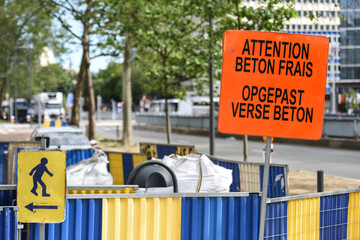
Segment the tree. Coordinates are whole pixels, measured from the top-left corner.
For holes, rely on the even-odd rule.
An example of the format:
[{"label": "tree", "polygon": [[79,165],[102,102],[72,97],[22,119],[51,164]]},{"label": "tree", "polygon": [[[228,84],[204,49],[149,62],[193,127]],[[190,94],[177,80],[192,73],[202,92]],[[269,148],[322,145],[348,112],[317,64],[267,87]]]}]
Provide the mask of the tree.
[{"label": "tree", "polygon": [[[169,95],[184,97],[184,89],[179,85],[182,81],[194,78],[203,79],[208,77],[208,58],[210,50],[214,53],[216,75],[219,79],[221,71],[221,36],[226,29],[279,30],[283,27],[284,21],[293,16],[294,12],[291,7],[292,1],[273,0],[269,1],[259,1],[258,7],[248,7],[240,0],[228,1],[165,1],[159,0],[144,3],[140,21],[141,25],[138,34],[143,41],[137,46],[136,56],[146,69],[153,87],[161,89],[165,100],[165,107],[167,138],[167,143],[171,142],[170,120],[167,105]],[[212,33],[209,39],[209,33],[208,20],[211,15],[213,19],[215,27],[211,29]],[[208,49],[211,41],[213,49]],[[198,82],[208,84],[207,80]]]},{"label": "tree", "polygon": [[[74,105],[72,109],[72,114],[70,124],[79,126],[80,116],[80,101],[82,94],[82,90],[85,82],[87,87],[88,109],[89,115],[88,138],[91,139],[95,138],[95,102],[92,77],[90,70],[91,59],[101,56],[108,55],[118,55],[117,53],[111,52],[104,52],[96,53],[96,47],[105,48],[102,42],[94,39],[101,39],[105,36],[109,35],[108,27],[111,23],[108,18],[104,17],[107,10],[109,9],[106,1],[85,0],[75,0],[71,1],[67,0],[40,0],[41,4],[44,9],[48,10],[49,14],[57,19],[61,23],[62,27],[68,31],[74,38],[80,42],[83,51],[80,66],[76,87],[74,93]],[[81,32],[76,32],[75,25],[78,24],[81,26]],[[66,17],[71,17],[72,22],[71,23],[67,21]],[[95,51],[91,51],[91,49],[95,49]]]},{"label": "tree", "polygon": [[144,3],[144,9],[141,15],[141,28],[138,33],[142,41],[136,53],[138,61],[141,61],[148,74],[152,87],[161,89],[165,102],[166,129],[167,133],[167,142],[171,144],[171,136],[170,119],[168,107],[168,99],[170,95],[184,97],[185,89],[180,86],[181,81],[187,80],[198,76],[199,69],[204,68],[195,56],[199,51],[196,40],[198,36],[196,32],[207,21],[199,18],[201,12],[203,8],[200,1],[160,1],[152,1]]},{"label": "tree", "polygon": [[[95,76],[94,81],[96,81],[95,88],[97,88],[98,95],[102,95],[103,102],[110,102],[112,98],[116,101],[123,101],[122,92],[122,88],[123,64],[115,62],[110,62],[106,69],[100,70]],[[132,93],[133,99],[132,105],[136,105],[139,104],[139,100],[143,94],[150,95],[152,94],[151,90],[147,83],[147,79],[143,72],[138,67],[135,62],[131,70]]]},{"label": "tree", "polygon": [[45,66],[38,69],[38,70],[34,76],[34,80],[37,84],[33,87],[34,92],[55,92],[59,91],[64,93],[65,96],[68,92],[73,90],[73,84],[70,76],[63,67],[59,64],[51,64],[46,66]]},{"label": "tree", "polygon": [[[30,78],[32,70],[38,68],[39,64],[37,60],[42,52],[45,46],[50,46],[58,51],[59,53],[64,51],[60,42],[64,36],[53,27],[51,19],[38,3],[38,1],[32,0],[12,0],[8,1],[1,1],[0,6],[0,20],[2,24],[0,26],[0,75],[4,76],[0,80],[0,97],[2,100],[8,80],[15,79],[16,73],[16,80],[22,88],[18,88],[19,94],[15,97],[20,97],[29,98],[31,93],[30,84]],[[9,91],[15,87],[13,81],[10,81]],[[23,63],[28,64],[24,67]],[[27,88],[24,86],[30,86]]]}]

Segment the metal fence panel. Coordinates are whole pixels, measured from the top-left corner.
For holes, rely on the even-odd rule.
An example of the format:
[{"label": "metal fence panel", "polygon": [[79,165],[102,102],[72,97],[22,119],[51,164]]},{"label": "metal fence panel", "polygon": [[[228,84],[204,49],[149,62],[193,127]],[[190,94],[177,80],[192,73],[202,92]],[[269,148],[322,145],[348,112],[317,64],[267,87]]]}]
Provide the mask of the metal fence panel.
[{"label": "metal fence panel", "polygon": [[346,239],[348,216],[348,210],[349,194],[343,194],[339,195],[335,195],[331,196],[321,197],[320,202],[320,239]]},{"label": "metal fence panel", "polygon": [[346,190],[284,197],[273,199],[268,199],[265,230],[265,239],[356,239],[360,239],[360,189]]},{"label": "metal fence panel", "polygon": [[288,231],[287,236],[288,234],[288,239],[319,239],[319,231],[320,221],[319,217],[320,209],[320,197],[316,197],[314,198],[294,200],[288,202],[288,212],[287,221]]},{"label": "metal fence panel", "polygon": [[287,206],[287,202],[280,202],[278,203],[271,203],[267,204],[266,208],[267,210],[267,214],[265,230],[264,239],[276,239],[283,240],[287,239],[287,212],[288,214]]},{"label": "metal fence panel", "polygon": [[146,161],[146,154],[132,153],[111,152],[107,152],[109,160],[109,169],[114,181],[114,185],[122,185],[126,184],[129,176],[131,172],[136,166],[145,161]]},{"label": "metal fence panel", "polygon": [[92,149],[78,149],[66,150],[66,166],[69,166],[77,163],[81,161],[82,160],[90,158],[93,154],[95,150],[91,148]]},{"label": "metal fence panel", "polygon": [[248,239],[250,240],[258,238],[259,216],[259,198],[257,194],[252,194],[248,197],[187,197],[182,199],[181,237],[181,239],[188,240],[195,240],[202,239],[206,240],[219,239]]},{"label": "metal fence panel", "polygon": [[181,224],[181,198],[177,197],[162,198],[158,197],[151,198],[121,198],[103,199],[103,206],[102,239],[112,240],[113,239],[154,239],[158,240],[163,239],[180,239]]},{"label": "metal fence panel", "polygon": [[[262,184],[263,176],[264,164],[260,163],[241,162],[237,162],[229,160],[225,160],[217,158],[212,156],[208,156],[213,162],[225,168],[232,170],[233,183],[231,184],[230,189],[231,192],[237,192],[241,191],[250,192],[258,192],[262,191]],[[277,164],[270,164],[269,173],[268,197],[273,198],[287,196],[288,188],[288,183],[287,179],[288,173],[288,169],[287,165]]]},{"label": "metal fence panel", "polygon": [[[51,224],[45,224],[45,236],[47,240],[60,240],[64,239],[69,240],[94,240],[101,239],[102,225],[102,199],[68,199],[67,202],[66,212],[66,216],[65,221],[61,223]],[[31,223],[29,226],[29,240],[35,240],[39,239],[39,224]]]},{"label": "metal fence panel", "polygon": [[259,165],[257,164],[243,164],[239,163],[240,173],[240,180],[241,184],[240,186],[241,192],[260,192],[261,187],[260,176],[260,172]]},{"label": "metal fence panel", "polygon": [[0,206],[0,239],[3,240],[17,240],[18,236],[18,231],[17,227],[18,219],[18,207],[4,207]]},{"label": "metal fence panel", "polygon": [[[283,166],[271,166],[270,164],[269,172],[268,193],[268,197],[271,198],[287,196],[287,167]],[[262,190],[262,186],[264,171],[264,166],[265,165],[261,164],[260,169],[260,174],[261,192]]]},{"label": "metal fence panel", "polygon": [[351,193],[349,195],[348,210],[347,231],[347,238],[350,239],[360,239],[360,190],[359,192]]}]

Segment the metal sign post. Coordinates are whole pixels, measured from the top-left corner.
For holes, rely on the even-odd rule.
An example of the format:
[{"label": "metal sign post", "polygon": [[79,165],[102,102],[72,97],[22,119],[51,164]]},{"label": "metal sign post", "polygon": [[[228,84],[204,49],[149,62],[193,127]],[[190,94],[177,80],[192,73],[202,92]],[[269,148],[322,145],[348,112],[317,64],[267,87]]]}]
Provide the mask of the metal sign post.
[{"label": "metal sign post", "polygon": [[270,157],[271,145],[271,137],[267,137],[266,143],[265,162],[263,177],[262,193],[260,211],[260,219],[259,236],[258,240],[263,240],[264,238],[265,223],[266,211],[266,205],[268,188],[269,174]]}]

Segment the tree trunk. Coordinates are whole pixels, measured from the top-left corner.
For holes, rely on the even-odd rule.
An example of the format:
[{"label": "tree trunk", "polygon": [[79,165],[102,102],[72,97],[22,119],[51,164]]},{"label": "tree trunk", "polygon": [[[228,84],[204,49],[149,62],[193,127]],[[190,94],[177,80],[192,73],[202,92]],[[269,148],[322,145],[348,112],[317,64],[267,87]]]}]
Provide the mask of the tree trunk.
[{"label": "tree trunk", "polygon": [[[5,78],[1,81],[0,94],[0,99],[3,99],[3,97],[6,85],[6,78]],[[0,114],[1,118],[3,114],[2,107],[2,100],[0,100]],[[31,99],[30,100],[31,102]]]},{"label": "tree trunk", "polygon": [[167,143],[170,144],[171,142],[171,127],[169,111],[168,104],[168,82],[166,68],[166,60],[165,56],[163,60],[164,74],[164,89],[165,107],[166,127],[167,139]]},{"label": "tree trunk", "polygon": [[88,137],[91,141],[91,139],[95,139],[96,135],[96,130],[95,109],[95,101],[93,85],[91,72],[90,71],[90,62],[89,49],[87,45],[86,49],[85,62],[85,73],[87,86],[88,100],[88,122],[89,120],[88,127]]},{"label": "tree trunk", "polygon": [[131,81],[131,48],[130,41],[131,43],[130,35],[126,34],[124,54],[123,70],[122,85],[122,89],[123,111],[123,136],[122,141],[125,146],[131,145],[133,144],[132,135],[132,120],[131,116],[132,112],[132,104]]},{"label": "tree trunk", "polygon": [[72,109],[71,114],[71,118],[69,122],[69,125],[74,125],[79,127],[80,117],[81,100],[83,87],[84,83],[85,75],[84,67],[85,61],[85,52],[83,52],[82,60],[81,61],[80,70],[78,74],[76,88],[75,86],[74,95],[74,100]]}]

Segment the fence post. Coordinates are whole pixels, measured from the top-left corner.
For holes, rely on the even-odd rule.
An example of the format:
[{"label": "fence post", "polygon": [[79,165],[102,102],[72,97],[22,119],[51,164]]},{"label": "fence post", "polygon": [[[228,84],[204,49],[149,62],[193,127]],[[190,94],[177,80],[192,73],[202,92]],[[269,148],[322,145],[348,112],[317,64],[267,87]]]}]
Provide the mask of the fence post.
[{"label": "fence post", "polygon": [[324,172],[322,171],[317,171],[317,192],[324,192]]}]

